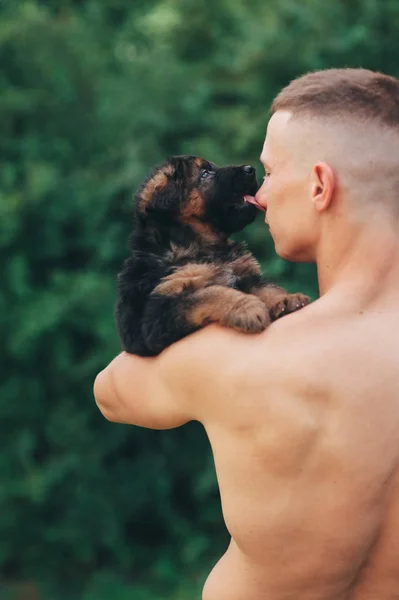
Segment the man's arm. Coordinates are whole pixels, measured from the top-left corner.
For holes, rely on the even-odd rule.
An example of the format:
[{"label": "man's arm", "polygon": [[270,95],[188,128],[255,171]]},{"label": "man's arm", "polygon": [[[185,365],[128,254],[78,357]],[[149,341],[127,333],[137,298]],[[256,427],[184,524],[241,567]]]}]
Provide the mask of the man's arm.
[{"label": "man's arm", "polygon": [[143,358],[123,352],[119,355],[101,372],[97,375],[94,385],[94,394],[97,405],[105,418],[113,422],[132,424],[153,429],[166,429],[179,426],[191,420],[190,412],[180,401],[180,395],[177,390],[172,390],[163,376],[162,361],[159,357],[153,358]]},{"label": "man's arm", "polygon": [[159,356],[152,358],[144,358],[122,352],[97,377],[94,384],[94,394],[97,405],[105,418],[113,422],[131,424],[154,429],[167,429],[177,427],[191,420],[202,420],[203,415],[212,404],[206,402],[213,388],[218,387],[221,379],[229,378],[228,371],[233,365],[225,360],[230,353],[233,339],[244,339],[247,335],[216,326],[210,326],[181,340],[163,351]]}]

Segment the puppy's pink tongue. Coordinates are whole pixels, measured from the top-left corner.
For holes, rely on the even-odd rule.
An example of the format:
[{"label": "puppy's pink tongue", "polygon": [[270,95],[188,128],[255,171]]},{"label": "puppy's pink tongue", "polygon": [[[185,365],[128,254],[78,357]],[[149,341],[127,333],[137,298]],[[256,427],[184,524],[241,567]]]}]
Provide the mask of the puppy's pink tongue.
[{"label": "puppy's pink tongue", "polygon": [[254,196],[246,195],[244,197],[245,201],[256,206],[259,209],[263,211],[264,211],[264,209],[256,200]]}]

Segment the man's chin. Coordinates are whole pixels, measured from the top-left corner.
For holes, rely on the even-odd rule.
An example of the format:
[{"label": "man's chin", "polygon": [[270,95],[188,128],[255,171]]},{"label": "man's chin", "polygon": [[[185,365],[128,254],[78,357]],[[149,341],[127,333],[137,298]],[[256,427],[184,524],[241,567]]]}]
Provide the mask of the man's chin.
[{"label": "man's chin", "polygon": [[307,250],[303,248],[290,248],[285,245],[277,242],[271,233],[275,246],[275,251],[278,256],[284,260],[289,262],[300,263],[313,263],[315,262],[312,258]]}]

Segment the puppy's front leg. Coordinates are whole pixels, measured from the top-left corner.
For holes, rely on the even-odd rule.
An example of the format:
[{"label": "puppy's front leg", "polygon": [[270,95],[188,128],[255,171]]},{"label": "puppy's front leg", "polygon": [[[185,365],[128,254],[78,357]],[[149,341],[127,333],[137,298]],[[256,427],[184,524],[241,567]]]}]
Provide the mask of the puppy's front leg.
[{"label": "puppy's front leg", "polygon": [[164,277],[151,293],[164,296],[175,296],[185,292],[193,292],[211,285],[218,285],[230,287],[235,284],[236,278],[233,272],[228,266],[222,266],[211,263],[188,263],[184,266],[176,267],[172,273]]},{"label": "puppy's front leg", "polygon": [[270,319],[267,308],[262,300],[253,295],[246,294],[237,290],[216,285],[198,291],[185,301],[184,314],[187,322],[198,328],[211,323],[218,323],[224,326],[230,327],[242,332],[255,333],[263,331],[270,322]]},{"label": "puppy's front leg", "polygon": [[296,311],[310,303],[310,298],[300,293],[290,294],[282,288],[269,284],[264,284],[251,289],[251,293],[255,295],[263,301],[269,311],[270,317],[272,321],[288,314]]},{"label": "puppy's front leg", "polygon": [[203,327],[211,323],[218,323],[224,326],[233,328],[241,332],[256,333],[263,331],[270,322],[269,313],[263,301],[254,295],[244,293],[237,290],[219,285],[211,285],[194,291],[189,287],[185,286],[181,288],[181,292],[176,294],[177,288],[167,290],[174,295],[165,295],[165,287],[160,294],[160,287],[156,288],[150,297],[143,316],[142,331],[144,342],[150,354],[158,354],[169,345]]},{"label": "puppy's front leg", "polygon": [[[245,295],[229,287],[235,284],[236,278],[231,269],[209,263],[189,263],[180,267],[175,268],[173,272],[163,278],[150,294],[142,317],[141,330],[144,344],[150,354],[159,354],[164,348],[209,323],[218,322],[234,327],[243,331],[261,331],[270,320],[264,305],[259,299]],[[242,316],[238,314],[241,303],[243,307]],[[230,320],[225,315],[229,308]]]}]

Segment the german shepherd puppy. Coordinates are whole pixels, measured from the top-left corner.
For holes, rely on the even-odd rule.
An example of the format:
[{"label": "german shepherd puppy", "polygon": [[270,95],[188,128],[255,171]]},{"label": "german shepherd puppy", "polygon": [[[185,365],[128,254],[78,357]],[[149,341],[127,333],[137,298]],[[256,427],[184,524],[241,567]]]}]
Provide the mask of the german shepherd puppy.
[{"label": "german shepherd puppy", "polygon": [[255,171],[252,166],[230,166],[219,168],[213,163],[195,156],[175,156],[154,170],[137,191],[136,224],[130,239],[130,253],[118,278],[118,298],[116,310],[116,320],[123,348],[127,352],[143,356],[157,355],[167,346],[210,323],[217,323],[244,332],[262,332],[270,322],[307,304],[310,300],[302,294],[291,294],[263,279],[258,262],[247,249],[245,244],[232,241],[228,235],[241,230],[255,219],[257,208],[251,201],[258,188]]}]

